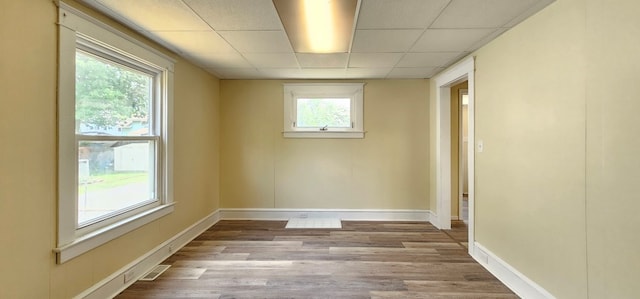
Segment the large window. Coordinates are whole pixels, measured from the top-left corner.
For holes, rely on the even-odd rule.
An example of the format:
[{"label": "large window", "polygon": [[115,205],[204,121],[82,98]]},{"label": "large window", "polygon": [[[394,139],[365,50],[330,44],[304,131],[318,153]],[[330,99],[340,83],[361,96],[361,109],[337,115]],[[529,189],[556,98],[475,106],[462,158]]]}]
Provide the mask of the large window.
[{"label": "large window", "polygon": [[86,227],[132,209],[159,201],[158,193],[159,182],[156,178],[156,174],[162,174],[158,171],[157,146],[162,137],[158,129],[158,123],[154,121],[155,112],[152,108],[157,107],[158,98],[154,90],[161,82],[162,72],[143,64],[129,65],[117,53],[111,53],[84,39],[78,39],[75,63],[75,128],[78,156],[78,187],[77,204],[78,208],[77,223],[78,228]]},{"label": "large window", "polygon": [[284,84],[284,136],[296,138],[364,138],[363,123],[363,83],[339,83],[297,84]]},{"label": "large window", "polygon": [[125,233],[171,212],[170,137],[171,91],[173,61],[165,56],[98,22],[68,7],[62,7],[60,11],[59,119],[59,189],[58,254],[58,262],[63,262]]}]

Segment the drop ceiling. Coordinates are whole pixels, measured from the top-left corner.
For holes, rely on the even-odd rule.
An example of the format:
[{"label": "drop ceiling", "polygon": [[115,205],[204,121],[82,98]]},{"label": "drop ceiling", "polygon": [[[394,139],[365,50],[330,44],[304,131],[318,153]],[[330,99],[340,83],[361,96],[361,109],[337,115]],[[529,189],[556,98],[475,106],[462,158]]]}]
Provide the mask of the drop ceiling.
[{"label": "drop ceiling", "polygon": [[350,50],[345,53],[323,54],[295,53],[289,41],[272,0],[83,0],[89,5],[159,43],[221,79],[351,79],[394,78],[429,78],[490,41],[543,8],[555,0],[360,0]]}]

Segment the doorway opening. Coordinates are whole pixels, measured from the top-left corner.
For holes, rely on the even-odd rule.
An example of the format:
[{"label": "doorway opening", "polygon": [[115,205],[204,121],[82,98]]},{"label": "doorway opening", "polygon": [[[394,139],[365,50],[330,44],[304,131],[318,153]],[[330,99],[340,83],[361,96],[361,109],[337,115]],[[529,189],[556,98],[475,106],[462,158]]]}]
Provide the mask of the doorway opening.
[{"label": "doorway opening", "polygon": [[451,88],[463,82],[467,82],[466,92],[468,117],[467,134],[467,159],[466,163],[467,169],[467,224],[468,248],[469,252],[473,257],[474,245],[474,166],[474,111],[475,107],[474,98],[474,88],[475,84],[474,77],[474,57],[469,57],[448,70],[440,74],[434,78],[436,85],[436,195],[436,218],[432,222],[440,229],[451,230],[452,203],[459,204],[459,187],[452,191],[452,156],[460,157],[457,151],[452,155],[452,119],[451,115],[452,105],[452,98],[457,99],[460,95],[451,93]]},{"label": "doorway opening", "polygon": [[467,148],[468,142],[468,79],[450,87],[450,111],[451,137],[450,141],[451,145],[451,193],[452,198],[451,203],[451,229],[445,232],[462,246],[468,249],[468,160],[467,153],[469,152]]},{"label": "doorway opening", "polygon": [[458,219],[468,225],[468,203],[469,187],[468,158],[469,153],[468,146],[468,115],[469,117],[468,105],[469,101],[468,96],[468,82],[465,81],[467,88],[459,89],[457,95],[457,108],[458,132],[457,136],[458,148],[458,166],[457,170],[458,176]]}]

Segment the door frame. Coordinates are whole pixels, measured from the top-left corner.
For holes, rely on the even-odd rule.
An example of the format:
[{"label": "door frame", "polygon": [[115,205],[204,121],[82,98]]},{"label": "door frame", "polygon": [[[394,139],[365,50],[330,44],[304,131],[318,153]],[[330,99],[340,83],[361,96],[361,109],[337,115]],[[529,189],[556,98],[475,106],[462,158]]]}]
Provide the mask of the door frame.
[{"label": "door frame", "polygon": [[475,181],[475,83],[475,57],[471,56],[433,78],[436,84],[436,198],[437,202],[436,211],[436,218],[433,224],[440,229],[451,229],[451,204],[452,200],[451,187],[451,92],[450,87],[464,81],[468,81],[468,95],[469,99],[468,112],[468,165],[469,201],[468,246],[469,252],[472,256],[474,251]]},{"label": "door frame", "polygon": [[[458,207],[458,220],[466,220],[462,216],[462,207],[464,204],[463,200],[464,196],[464,169],[462,161],[468,160],[469,152],[467,149],[467,155],[466,160],[463,154],[462,147],[465,141],[463,131],[463,110],[464,106],[462,100],[463,95],[468,95],[468,88],[459,89],[458,94],[458,98],[457,102],[458,108],[458,126],[459,130],[458,135],[458,143],[459,147],[458,152]],[[467,172],[467,182],[468,180],[468,170]],[[466,222],[468,222],[468,214],[467,216]],[[467,126],[468,128],[468,119],[467,117]],[[468,145],[468,137],[467,139],[467,147]],[[468,117],[468,110],[467,111],[467,115]]]}]

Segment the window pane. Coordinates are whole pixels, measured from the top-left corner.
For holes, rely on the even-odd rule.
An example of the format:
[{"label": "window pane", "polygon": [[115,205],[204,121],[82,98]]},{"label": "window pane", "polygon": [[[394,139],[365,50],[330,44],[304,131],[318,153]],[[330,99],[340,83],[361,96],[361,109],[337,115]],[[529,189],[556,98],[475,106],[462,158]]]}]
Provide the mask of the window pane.
[{"label": "window pane", "polygon": [[320,127],[347,128],[351,128],[351,106],[351,98],[299,98],[297,101],[297,127],[303,127],[316,128]]},{"label": "window pane", "polygon": [[151,105],[153,76],[82,51],[77,49],[76,54],[76,108],[75,113],[77,134],[98,135],[137,136],[149,135],[149,122]]},{"label": "window pane", "polygon": [[78,151],[78,222],[79,226],[129,209],[154,200],[155,195],[153,191],[155,187],[154,180],[154,141],[80,141]]}]

